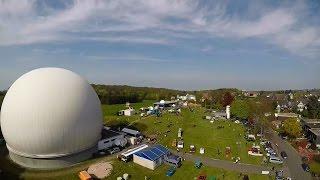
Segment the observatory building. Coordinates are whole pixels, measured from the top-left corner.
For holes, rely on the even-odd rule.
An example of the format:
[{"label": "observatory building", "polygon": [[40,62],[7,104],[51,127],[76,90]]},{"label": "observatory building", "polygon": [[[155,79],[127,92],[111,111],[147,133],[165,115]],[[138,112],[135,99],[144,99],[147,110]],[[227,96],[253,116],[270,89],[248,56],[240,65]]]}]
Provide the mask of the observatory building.
[{"label": "observatory building", "polygon": [[91,85],[84,79],[71,71],[59,68],[40,68],[25,74],[15,81],[7,92],[2,104],[1,113],[1,129],[6,142],[10,158],[19,165],[30,168],[49,169],[66,167],[89,158],[97,149],[97,144],[100,138],[103,126],[102,121],[102,114],[100,102],[98,97]]}]

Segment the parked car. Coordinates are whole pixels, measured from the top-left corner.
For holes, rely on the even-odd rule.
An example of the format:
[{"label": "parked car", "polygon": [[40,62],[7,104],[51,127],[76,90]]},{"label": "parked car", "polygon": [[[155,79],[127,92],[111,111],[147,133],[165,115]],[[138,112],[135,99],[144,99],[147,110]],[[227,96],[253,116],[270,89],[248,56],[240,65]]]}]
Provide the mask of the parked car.
[{"label": "parked car", "polygon": [[196,160],[195,164],[193,165],[198,169],[200,169],[202,165],[202,162],[200,160]]},{"label": "parked car", "polygon": [[183,147],[184,149],[184,142],[182,141],[178,141],[177,146],[177,147],[182,149]]},{"label": "parked car", "polygon": [[195,153],[196,149],[194,145],[190,145],[190,146],[189,150],[190,148],[189,152],[191,153]]},{"label": "parked car", "polygon": [[301,165],[304,171],[309,172],[310,170],[310,168],[308,164],[304,163]]},{"label": "parked car", "polygon": [[275,157],[278,155],[276,153],[272,151],[273,152],[267,152],[266,155],[268,157],[272,156]]},{"label": "parked car", "polygon": [[272,149],[268,150],[266,155],[269,157],[269,156],[273,156],[273,157],[277,156],[276,152]]},{"label": "parked car", "polygon": [[274,150],[270,147],[267,147],[266,146],[265,151],[269,151]]},{"label": "parked car", "polygon": [[268,140],[265,144],[265,147],[272,148],[271,142],[269,141]]},{"label": "parked car", "polygon": [[110,154],[114,154],[118,152],[120,152],[120,148],[119,147],[115,147],[111,149],[109,149],[106,151]]},{"label": "parked car", "polygon": [[276,180],[283,180],[284,176],[283,174],[283,170],[280,170],[275,172],[276,176]]},{"label": "parked car", "polygon": [[281,151],[281,153],[280,154],[283,159],[287,159],[287,157],[288,157],[286,152],[285,151]]},{"label": "parked car", "polygon": [[173,167],[170,167],[166,173],[166,176],[171,176],[175,173],[176,169],[176,168],[172,166]]},{"label": "parked car", "polygon": [[271,163],[280,164],[284,163],[283,162],[279,157],[271,156],[270,155],[269,162]]}]

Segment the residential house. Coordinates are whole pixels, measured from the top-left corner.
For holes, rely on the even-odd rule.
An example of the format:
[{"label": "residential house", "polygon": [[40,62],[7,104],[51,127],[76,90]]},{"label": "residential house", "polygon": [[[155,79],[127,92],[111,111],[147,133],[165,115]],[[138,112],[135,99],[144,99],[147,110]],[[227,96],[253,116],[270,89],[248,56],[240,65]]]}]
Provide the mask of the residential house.
[{"label": "residential house", "polygon": [[253,91],[244,91],[243,94],[244,96],[249,97],[255,98],[255,97],[259,96],[259,92]]},{"label": "residential house", "polygon": [[306,107],[304,103],[300,101],[297,105],[297,111],[302,112],[305,108],[306,110]]}]

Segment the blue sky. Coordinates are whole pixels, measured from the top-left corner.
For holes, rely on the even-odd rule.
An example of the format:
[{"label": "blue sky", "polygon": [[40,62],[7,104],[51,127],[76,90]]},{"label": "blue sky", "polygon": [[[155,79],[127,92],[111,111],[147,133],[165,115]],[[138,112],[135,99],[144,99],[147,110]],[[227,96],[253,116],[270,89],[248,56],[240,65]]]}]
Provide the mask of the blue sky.
[{"label": "blue sky", "polygon": [[194,90],[199,89],[211,89],[229,87],[252,90],[320,88],[320,2],[316,0],[304,1],[249,1],[161,0],[85,0],[65,1],[1,0],[0,8],[0,89],[6,89],[21,75],[33,69],[41,67],[60,67],[70,69],[88,79],[91,83],[112,84],[123,84],[137,86],[147,86]]}]

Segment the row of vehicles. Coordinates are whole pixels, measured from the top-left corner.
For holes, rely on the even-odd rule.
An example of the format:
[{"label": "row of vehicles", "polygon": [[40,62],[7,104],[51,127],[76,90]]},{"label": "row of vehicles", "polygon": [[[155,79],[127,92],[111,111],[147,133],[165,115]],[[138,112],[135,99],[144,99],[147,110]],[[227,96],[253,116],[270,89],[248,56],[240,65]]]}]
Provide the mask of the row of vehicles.
[{"label": "row of vehicles", "polygon": [[[266,152],[266,155],[269,157],[269,161],[270,163],[281,164],[283,163],[283,161],[278,155],[276,151],[274,150],[270,141],[266,141],[261,143],[264,147]],[[286,152],[282,151],[281,153],[280,151],[280,154],[283,159],[286,159],[287,157],[287,156]]]}]

